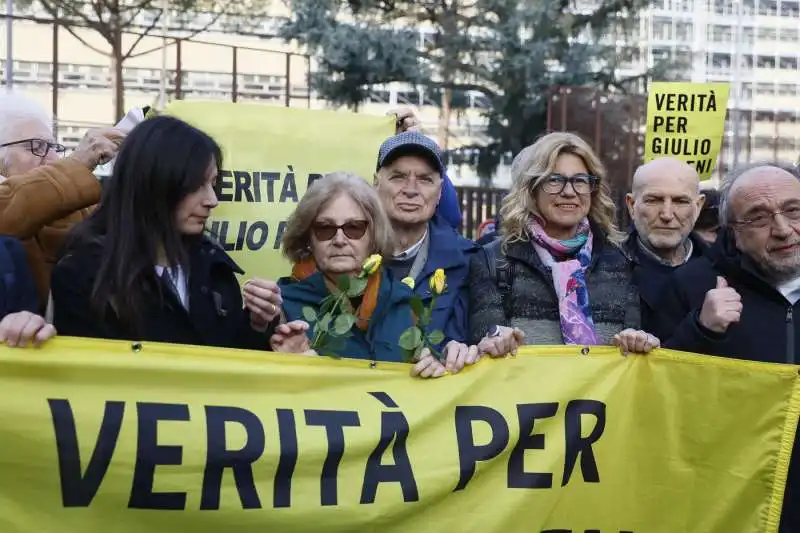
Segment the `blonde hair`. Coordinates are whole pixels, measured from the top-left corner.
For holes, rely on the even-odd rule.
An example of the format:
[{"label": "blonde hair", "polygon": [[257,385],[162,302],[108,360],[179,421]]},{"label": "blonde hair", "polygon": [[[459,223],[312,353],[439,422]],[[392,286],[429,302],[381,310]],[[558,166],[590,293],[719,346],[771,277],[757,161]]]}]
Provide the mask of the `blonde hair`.
[{"label": "blonde hair", "polygon": [[369,224],[368,232],[372,246],[370,253],[376,253],[386,257],[391,257],[394,250],[393,244],[394,236],[390,221],[376,192],[370,184],[359,176],[344,172],[333,172],[325,175],[313,183],[288,219],[286,228],[282,240],[282,251],[284,256],[294,263],[307,259],[311,256],[310,241],[310,230],[320,211],[331,201],[342,195],[347,195],[361,208]]},{"label": "blonde hair", "polygon": [[557,158],[563,154],[572,154],[582,159],[590,174],[600,179],[597,188],[592,192],[590,210],[588,216],[589,220],[602,230],[613,244],[619,244],[625,239],[625,235],[617,229],[614,221],[615,207],[610,195],[605,168],[588,144],[577,135],[565,132],[553,132],[542,137],[533,144],[523,149],[515,158],[511,166],[512,186],[503,201],[500,213],[503,244],[528,240],[527,233],[529,218],[531,214],[539,215],[534,195],[535,190],[554,170]]}]

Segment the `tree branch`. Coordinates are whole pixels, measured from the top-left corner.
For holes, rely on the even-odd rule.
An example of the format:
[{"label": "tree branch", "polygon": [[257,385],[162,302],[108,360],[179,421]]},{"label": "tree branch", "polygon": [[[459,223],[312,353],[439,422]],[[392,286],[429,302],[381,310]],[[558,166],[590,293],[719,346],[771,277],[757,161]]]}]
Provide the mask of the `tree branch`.
[{"label": "tree branch", "polygon": [[90,44],[83,38],[76,33],[73,28],[71,24],[62,24],[62,28],[63,27],[77,40],[82,44],[91,50],[101,55],[108,56],[112,55],[108,52],[102,51]]},{"label": "tree branch", "polygon": [[[96,21],[85,15],[74,3],[57,0],[39,0],[40,5],[47,11],[49,15],[55,19],[63,19],[65,15],[77,18],[88,27],[102,34],[108,41],[110,37],[106,27],[102,20]],[[97,5],[92,4],[94,8]]]},{"label": "tree branch", "polygon": [[158,23],[164,13],[161,9],[158,14],[154,19],[137,37],[126,53],[123,54],[121,58],[123,61],[130,58],[134,50],[143,39],[146,36],[153,30]]}]

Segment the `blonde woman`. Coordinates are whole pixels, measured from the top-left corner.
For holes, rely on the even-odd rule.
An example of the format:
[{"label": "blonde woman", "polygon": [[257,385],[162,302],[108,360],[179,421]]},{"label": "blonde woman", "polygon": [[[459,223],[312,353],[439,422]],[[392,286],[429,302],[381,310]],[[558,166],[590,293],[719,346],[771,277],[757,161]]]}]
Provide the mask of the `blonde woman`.
[{"label": "blonde woman", "polygon": [[629,264],[617,246],[624,238],[613,222],[614,206],[610,198],[603,165],[585,141],[572,133],[557,132],[546,135],[520,153],[512,164],[512,187],[501,208],[501,236],[473,258],[470,273],[470,336],[483,352],[494,356],[515,351],[520,344],[574,344],[588,346],[614,343],[625,352],[645,353],[660,345],[657,338],[640,330],[640,304]]}]

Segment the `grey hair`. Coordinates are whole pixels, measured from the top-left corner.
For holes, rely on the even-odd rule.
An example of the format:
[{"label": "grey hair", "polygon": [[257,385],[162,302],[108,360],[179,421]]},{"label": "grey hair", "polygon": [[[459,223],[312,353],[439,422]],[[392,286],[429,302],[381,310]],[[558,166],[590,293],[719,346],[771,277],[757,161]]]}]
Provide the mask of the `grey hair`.
[{"label": "grey hair", "polygon": [[730,206],[730,192],[735,182],[745,174],[754,169],[768,167],[777,168],[785,171],[800,179],[800,169],[795,165],[789,162],[781,161],[760,161],[739,166],[726,174],[720,184],[719,191],[720,195],[719,212],[719,221],[721,226],[728,226],[733,220],[733,215]]},{"label": "grey hair", "polygon": [[[17,92],[2,92],[0,96],[0,144],[11,142],[18,140],[16,130],[22,123],[31,122],[39,123],[50,130],[53,124],[51,115],[37,102]],[[4,166],[4,159],[8,148],[3,146],[0,150],[0,166]]]},{"label": "grey hair", "polygon": [[364,179],[354,174],[343,172],[334,172],[325,175],[313,183],[288,219],[282,242],[283,255],[294,263],[307,259],[311,256],[310,247],[310,230],[320,211],[332,200],[342,195],[347,195],[361,207],[369,223],[369,234],[371,238],[372,246],[370,253],[376,253],[386,257],[391,257],[394,251],[394,235],[390,221],[375,189]]}]

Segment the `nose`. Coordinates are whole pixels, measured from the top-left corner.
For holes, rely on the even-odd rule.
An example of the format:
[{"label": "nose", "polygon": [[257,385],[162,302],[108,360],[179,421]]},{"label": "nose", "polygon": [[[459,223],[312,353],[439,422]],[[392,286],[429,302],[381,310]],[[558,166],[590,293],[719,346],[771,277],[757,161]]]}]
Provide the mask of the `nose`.
[{"label": "nose", "polygon": [[334,235],[332,239],[332,243],[337,246],[344,246],[348,241],[343,229],[339,228]]},{"label": "nose", "polygon": [[773,223],[771,227],[771,234],[776,237],[783,239],[787,238],[791,233],[792,229],[787,218],[785,218],[783,214],[776,214],[774,217]]},{"label": "nose", "polygon": [[415,177],[409,177],[404,183],[401,192],[405,195],[409,197],[413,197],[419,194],[417,181]]},{"label": "nose", "polygon": [[560,196],[570,198],[574,198],[578,195],[573,184],[568,182],[565,185],[560,193]]},{"label": "nose", "polygon": [[674,217],[674,211],[672,203],[667,201],[662,204],[661,210],[660,208],[659,212],[659,216],[662,220],[667,221],[671,221]]},{"label": "nose", "polygon": [[209,187],[205,196],[203,204],[207,209],[213,209],[218,206],[219,201],[216,192],[213,187]]}]

